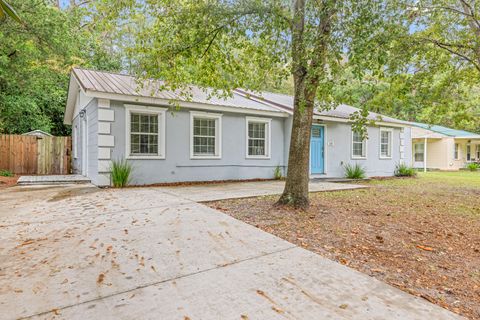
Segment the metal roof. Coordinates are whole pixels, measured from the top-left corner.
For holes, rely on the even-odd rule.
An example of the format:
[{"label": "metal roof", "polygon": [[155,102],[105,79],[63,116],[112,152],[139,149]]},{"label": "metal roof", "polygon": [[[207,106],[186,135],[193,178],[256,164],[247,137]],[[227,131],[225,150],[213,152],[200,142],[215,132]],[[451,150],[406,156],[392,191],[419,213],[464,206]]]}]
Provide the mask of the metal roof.
[{"label": "metal roof", "polygon": [[474,133],[462,130],[459,130],[446,127],[437,125],[431,125],[423,123],[412,122],[411,124],[414,126],[434,132],[445,135],[446,136],[460,138],[479,138],[480,136],[479,134]]},{"label": "metal roof", "polygon": [[[263,92],[255,93],[240,89],[236,92],[240,92],[254,99],[268,103],[272,103],[277,106],[293,112],[294,97],[289,95],[269,92]],[[336,107],[329,110],[314,110],[314,115],[322,116],[345,119],[350,119],[353,113],[361,111],[358,108],[343,104],[341,104]],[[367,119],[377,121],[387,122],[406,125],[410,125],[408,122],[372,112],[369,112]]]},{"label": "metal roof", "polygon": [[166,90],[164,81],[152,80],[138,81],[135,77],[128,75],[90,70],[86,69],[74,68],[72,72],[75,77],[84,91],[88,91],[140,97],[156,98],[170,100],[186,101],[190,102],[221,106],[249,109],[272,112],[284,113],[286,112],[266,104],[254,101],[234,92],[231,97],[223,98],[215,96],[212,89],[206,89],[195,86],[189,86],[188,89],[181,92],[181,90]]}]

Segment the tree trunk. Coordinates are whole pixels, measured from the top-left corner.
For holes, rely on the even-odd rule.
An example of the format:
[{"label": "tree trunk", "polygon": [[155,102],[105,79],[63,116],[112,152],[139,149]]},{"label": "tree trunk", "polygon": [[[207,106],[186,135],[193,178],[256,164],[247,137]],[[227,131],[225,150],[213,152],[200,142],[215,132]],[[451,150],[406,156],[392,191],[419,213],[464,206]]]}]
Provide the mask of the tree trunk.
[{"label": "tree trunk", "polygon": [[320,78],[324,76],[328,39],[330,35],[331,18],[334,11],[330,2],[322,1],[319,12],[319,22],[314,45],[314,55],[310,57],[305,49],[304,36],[305,12],[305,0],[296,0],[294,4],[294,14],[292,24],[292,60],[293,64],[292,71],[295,87],[293,121],[290,143],[287,178],[284,191],[277,203],[282,204],[287,204],[306,209],[309,205],[308,192],[311,130],[315,100]]},{"label": "tree trunk", "polygon": [[310,91],[305,86],[305,79],[297,79],[295,83],[294,110],[289,152],[288,169],[285,188],[281,197],[278,203],[291,205],[295,207],[306,208],[309,206],[308,194],[310,150],[310,140],[314,106],[314,95],[309,95],[304,91]]}]

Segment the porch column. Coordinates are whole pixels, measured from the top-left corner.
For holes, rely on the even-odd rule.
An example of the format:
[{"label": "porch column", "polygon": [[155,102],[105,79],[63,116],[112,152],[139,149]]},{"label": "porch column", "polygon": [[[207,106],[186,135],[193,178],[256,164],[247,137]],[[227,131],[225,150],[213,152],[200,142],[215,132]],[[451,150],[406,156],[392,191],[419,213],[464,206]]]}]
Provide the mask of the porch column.
[{"label": "porch column", "polygon": [[425,136],[424,141],[424,172],[427,172],[427,139]]}]

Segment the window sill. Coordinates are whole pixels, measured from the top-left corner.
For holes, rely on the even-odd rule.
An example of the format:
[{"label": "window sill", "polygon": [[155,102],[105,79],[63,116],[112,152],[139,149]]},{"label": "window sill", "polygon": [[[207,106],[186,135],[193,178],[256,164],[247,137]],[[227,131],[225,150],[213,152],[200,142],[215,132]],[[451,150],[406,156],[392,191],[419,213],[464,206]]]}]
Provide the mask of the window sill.
[{"label": "window sill", "polygon": [[356,157],[352,156],[351,159],[354,160],[367,160],[367,157]]},{"label": "window sill", "polygon": [[382,156],[378,158],[381,160],[391,160],[392,159],[391,155],[390,157],[382,157]]},{"label": "window sill", "polygon": [[131,155],[126,157],[127,160],[164,160],[165,158],[165,156],[164,156],[156,155],[158,156],[153,155],[149,156],[150,155],[143,155],[135,156]]},{"label": "window sill", "polygon": [[191,156],[190,159],[193,160],[220,160],[221,158],[221,156]]},{"label": "window sill", "polygon": [[251,160],[269,160],[272,158],[269,156],[246,156],[246,159]]}]

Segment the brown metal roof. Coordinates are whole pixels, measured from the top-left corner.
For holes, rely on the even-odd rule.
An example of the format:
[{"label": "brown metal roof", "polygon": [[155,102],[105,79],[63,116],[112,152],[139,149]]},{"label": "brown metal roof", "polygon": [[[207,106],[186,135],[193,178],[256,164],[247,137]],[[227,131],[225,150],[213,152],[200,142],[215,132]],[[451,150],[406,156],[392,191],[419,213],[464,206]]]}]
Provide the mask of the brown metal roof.
[{"label": "brown metal roof", "polygon": [[212,89],[206,89],[193,86],[189,86],[187,90],[183,92],[179,90],[174,91],[166,89],[164,81],[152,80],[138,81],[134,76],[112,73],[76,68],[74,68],[72,72],[82,88],[87,91],[143,97],[150,97],[168,100],[175,100],[222,106],[241,108],[273,112],[284,113],[285,111],[279,109],[247,98],[242,95],[233,92],[232,96],[225,98],[215,96]]}]

